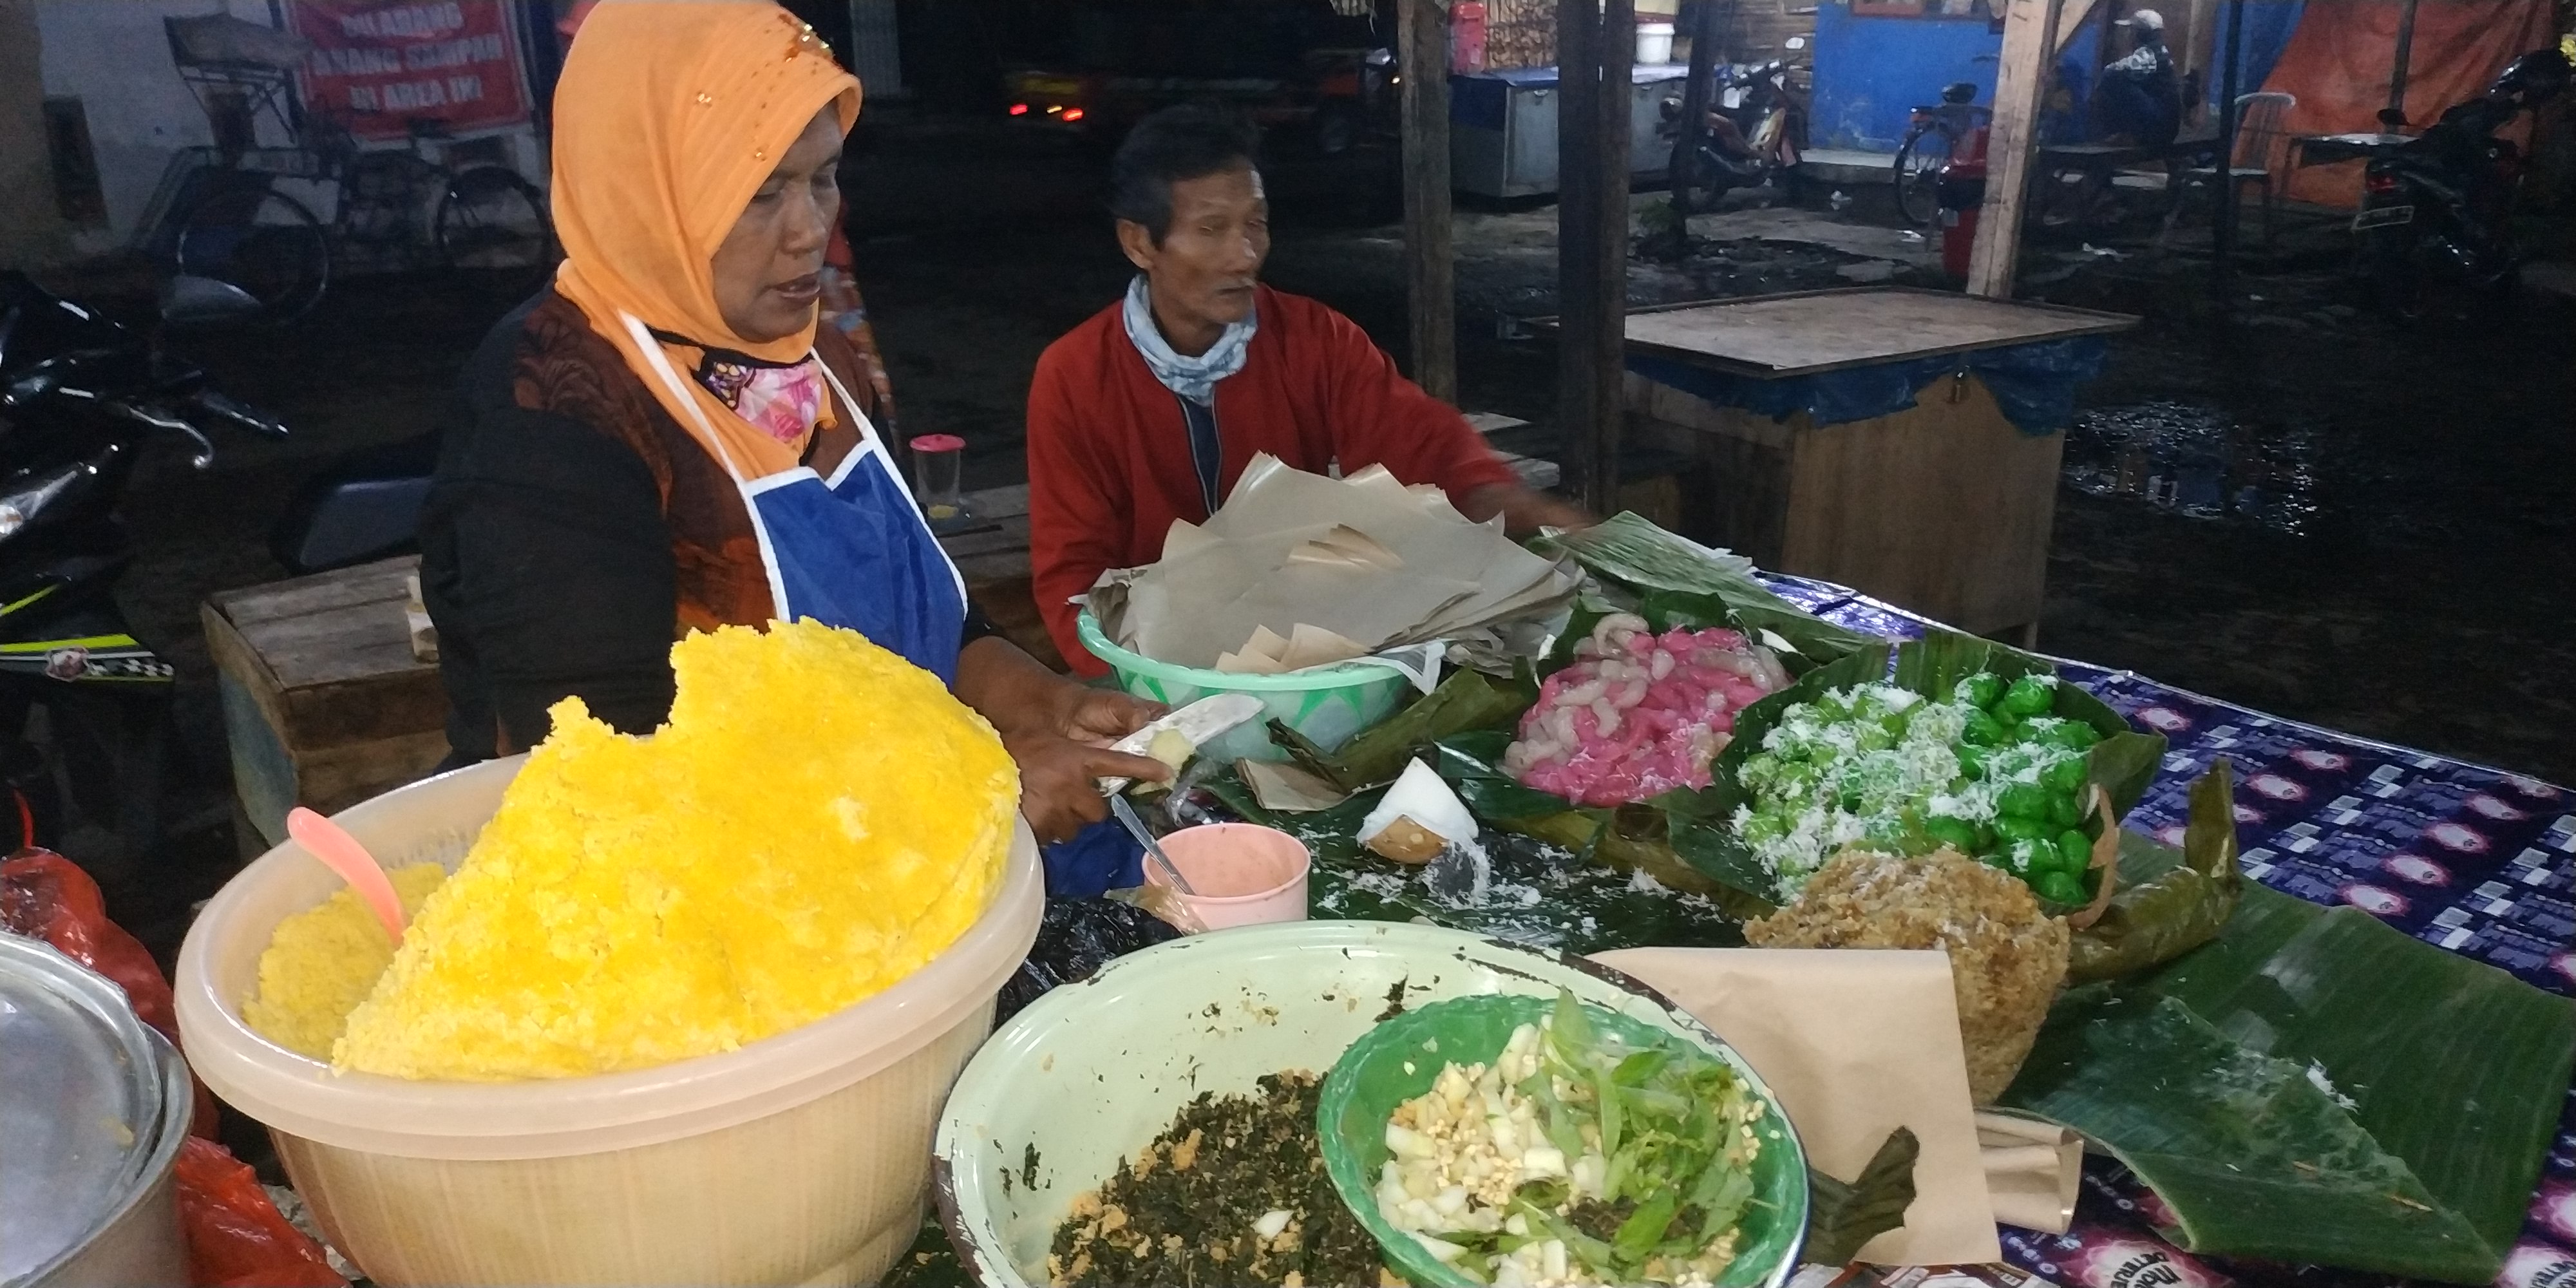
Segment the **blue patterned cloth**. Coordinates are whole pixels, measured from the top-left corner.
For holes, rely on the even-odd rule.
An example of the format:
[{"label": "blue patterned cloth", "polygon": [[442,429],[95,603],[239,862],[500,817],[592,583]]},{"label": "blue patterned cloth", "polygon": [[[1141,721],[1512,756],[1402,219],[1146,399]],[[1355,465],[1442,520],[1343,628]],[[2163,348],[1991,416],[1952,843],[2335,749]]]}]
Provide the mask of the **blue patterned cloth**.
[{"label": "blue patterned cloth", "polygon": [[[2124,825],[2176,845],[2182,841],[2190,784],[2221,756],[2231,761],[2238,780],[2236,808],[2244,872],[2271,888],[2320,905],[2351,904],[2434,946],[2484,962],[2551,994],[2576,995],[2576,792],[2515,774],[2320,729],[2156,683],[2132,673],[2061,661],[2060,672],[2136,723],[2169,738],[2163,770]],[[2576,1205],[2576,1089],[2572,1089],[2522,1241],[2512,1253],[2505,1280],[2514,1285],[2565,1283],[2576,1274],[2576,1249],[2567,1212]],[[1765,575],[1773,590],[1819,616],[1857,631],[1896,638],[1919,637],[1928,620],[1828,582]],[[2088,1158],[2085,1221],[2120,1220],[2120,1237],[2145,1242],[2185,1265],[2201,1260],[2165,1247],[2137,1211],[2155,1200],[2117,1163]],[[2228,1263],[2209,1272],[2242,1284],[2394,1285],[2388,1277]],[[2007,1229],[2006,1253],[2021,1268],[2048,1277],[2086,1236],[2072,1239]]]}]

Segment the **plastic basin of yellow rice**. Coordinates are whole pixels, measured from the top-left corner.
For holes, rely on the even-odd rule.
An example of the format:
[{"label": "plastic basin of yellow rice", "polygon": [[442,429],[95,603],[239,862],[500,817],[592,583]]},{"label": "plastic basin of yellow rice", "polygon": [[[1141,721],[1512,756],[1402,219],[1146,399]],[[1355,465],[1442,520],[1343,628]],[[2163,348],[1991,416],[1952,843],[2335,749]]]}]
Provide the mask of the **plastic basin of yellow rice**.
[{"label": "plastic basin of yellow rice", "polygon": [[200,1076],[226,1100],[273,1128],[285,1165],[335,1241],[375,1280],[391,1284],[861,1282],[877,1277],[917,1229],[932,1114],[988,1025],[993,997],[1033,939],[1040,900],[1035,847],[1017,816],[1018,773],[996,735],[935,678],[849,631],[806,623],[694,633],[674,645],[671,718],[649,738],[624,737],[568,698],[551,712],[551,733],[529,756],[413,785],[345,813],[341,823],[413,890],[416,905],[396,949],[299,845],[280,846],[226,886],[192,929],[179,962],[180,1024]]},{"label": "plastic basin of yellow rice", "polygon": [[[1024,824],[1015,837],[998,897],[944,953],[885,991],[812,1023],[717,1054],[600,1076],[497,1082],[422,1081],[334,1070],[262,1039],[240,1016],[275,926],[334,893],[338,879],[291,841],[252,863],[209,903],[186,940],[178,971],[179,1021],[194,1070],[228,1104],[271,1128],[287,1170],[335,1243],[381,1284],[748,1284],[873,1282],[918,1233],[932,1128],[950,1084],[989,1030],[994,997],[1033,942],[1042,902],[1039,856]],[[524,757],[444,774],[352,808],[337,819],[386,865],[461,861]]]}]

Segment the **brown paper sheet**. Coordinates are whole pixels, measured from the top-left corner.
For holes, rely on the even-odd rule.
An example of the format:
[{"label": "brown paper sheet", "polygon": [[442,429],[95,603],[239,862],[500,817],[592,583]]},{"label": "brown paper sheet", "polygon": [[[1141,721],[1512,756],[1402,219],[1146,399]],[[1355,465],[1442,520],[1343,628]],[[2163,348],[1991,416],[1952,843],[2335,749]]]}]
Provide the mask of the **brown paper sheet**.
[{"label": "brown paper sheet", "polygon": [[[1250,464],[1223,506],[1203,524],[1173,523],[1161,559],[1149,567],[1106,572],[1087,601],[1105,634],[1123,647],[1163,662],[1257,673],[1326,664],[1409,645],[1476,636],[1505,622],[1564,615],[1580,579],[1569,558],[1545,559],[1509,541],[1497,524],[1466,522],[1436,488],[1408,488],[1374,466],[1345,480],[1301,472],[1263,455]],[[1294,642],[1304,627],[1347,642],[1332,648],[1275,649],[1256,642],[1273,636]]]},{"label": "brown paper sheet", "polygon": [[1921,1146],[1914,1176],[1917,1196],[1902,1228],[1879,1235],[1863,1248],[1860,1260],[1877,1264],[1938,1265],[1994,1262],[2001,1254],[1969,1089],[1948,958],[1938,951],[1642,948],[1597,954],[1596,960],[1641,979],[1711,1027],[1761,1073],[1795,1127],[1812,1166],[1843,1180],[1855,1178],[1895,1127],[1911,1127]]},{"label": "brown paper sheet", "polygon": [[1321,777],[1294,764],[1243,759],[1236,762],[1238,774],[1262,808],[1276,812],[1314,812],[1332,808],[1348,799],[1348,794]]},{"label": "brown paper sheet", "polygon": [[1991,1199],[1998,1222],[2048,1233],[2064,1233],[2070,1226],[2080,1185],[2084,1146],[2081,1136],[2057,1124],[2019,1114],[1991,1109],[1977,1111],[1976,1120]]}]

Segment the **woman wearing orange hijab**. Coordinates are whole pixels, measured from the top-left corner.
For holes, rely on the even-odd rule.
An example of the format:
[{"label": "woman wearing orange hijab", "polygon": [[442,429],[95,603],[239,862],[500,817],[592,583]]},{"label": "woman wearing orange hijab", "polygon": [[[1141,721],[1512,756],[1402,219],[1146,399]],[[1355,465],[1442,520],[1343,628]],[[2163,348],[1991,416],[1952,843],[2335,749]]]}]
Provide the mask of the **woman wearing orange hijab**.
[{"label": "woman wearing orange hijab", "polygon": [[469,364],[463,383],[470,419],[449,432],[423,520],[423,592],[440,634],[456,763],[529,748],[547,733],[546,708],[574,693],[610,724],[640,734],[663,721],[672,697],[668,645],[688,630],[808,617],[856,630],[939,676],[995,726],[1022,770],[1025,811],[1042,841],[1061,842],[1105,815],[1091,780],[1103,776],[1169,777],[1160,763],[1102,749],[1152,716],[1149,706],[1056,677],[995,632],[967,602],[962,580],[929,533],[869,419],[878,399],[867,367],[838,328],[817,326],[826,250],[840,208],[835,169],[861,90],[808,27],[766,0],[606,0],[584,16],[556,90],[552,209],[567,257],[553,286],[500,323]]}]

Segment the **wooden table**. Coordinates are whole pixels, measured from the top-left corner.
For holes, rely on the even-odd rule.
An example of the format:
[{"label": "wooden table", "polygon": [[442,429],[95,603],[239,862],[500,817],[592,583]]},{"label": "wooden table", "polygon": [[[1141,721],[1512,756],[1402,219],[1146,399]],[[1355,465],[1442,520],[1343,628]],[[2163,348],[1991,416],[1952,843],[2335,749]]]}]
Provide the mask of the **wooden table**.
[{"label": "wooden table", "polygon": [[[2016,429],[1963,360],[1953,375],[1917,391],[1915,406],[1876,418],[1822,427],[1804,410],[1781,421],[1630,372],[1625,399],[1633,439],[1688,453],[1699,463],[1685,481],[1682,532],[1691,538],[1733,549],[1767,569],[1833,581],[1968,630],[2036,640],[2063,439],[2062,432],[2033,437]],[[1895,287],[1792,294],[1638,311],[1627,321],[1628,351],[1727,376],[1775,381],[2126,329],[2135,318]]]}]

